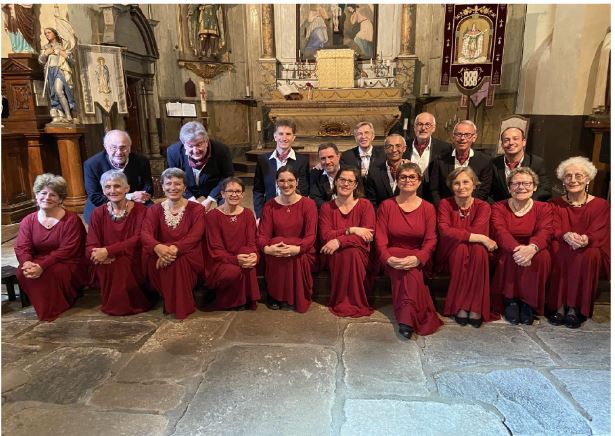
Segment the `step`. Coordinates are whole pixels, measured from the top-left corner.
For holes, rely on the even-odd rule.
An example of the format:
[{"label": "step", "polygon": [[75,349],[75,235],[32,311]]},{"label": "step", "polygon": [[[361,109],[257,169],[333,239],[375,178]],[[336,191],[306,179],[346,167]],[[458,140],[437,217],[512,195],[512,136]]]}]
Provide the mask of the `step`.
[{"label": "step", "polygon": [[246,172],[240,172],[238,171],[234,173],[234,176],[242,180],[246,186],[251,186],[253,185],[254,173]]},{"label": "step", "polygon": [[273,147],[268,149],[256,149],[248,150],[245,154],[247,161],[252,162],[257,162],[258,157],[262,154],[268,153],[269,154],[273,152],[274,151]]},{"label": "step", "polygon": [[254,173],[256,169],[256,162],[244,160],[234,160],[233,163],[233,167],[235,171],[239,172]]}]

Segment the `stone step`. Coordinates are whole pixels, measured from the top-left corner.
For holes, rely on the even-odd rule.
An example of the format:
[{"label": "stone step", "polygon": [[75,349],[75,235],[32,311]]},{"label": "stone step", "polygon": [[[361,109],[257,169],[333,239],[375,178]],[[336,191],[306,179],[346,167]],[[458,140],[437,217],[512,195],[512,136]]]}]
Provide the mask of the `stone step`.
[{"label": "stone step", "polygon": [[265,153],[270,153],[275,149],[271,148],[268,148],[270,149],[263,148],[265,149],[256,149],[248,150],[245,154],[247,161],[252,162],[257,162],[258,156]]},{"label": "stone step", "polygon": [[233,163],[234,170],[238,172],[254,173],[256,168],[256,162],[244,160],[234,160]]},{"label": "stone step", "polygon": [[253,185],[254,173],[246,172],[240,172],[238,171],[234,173],[235,177],[239,178],[243,181],[246,186],[251,186]]}]

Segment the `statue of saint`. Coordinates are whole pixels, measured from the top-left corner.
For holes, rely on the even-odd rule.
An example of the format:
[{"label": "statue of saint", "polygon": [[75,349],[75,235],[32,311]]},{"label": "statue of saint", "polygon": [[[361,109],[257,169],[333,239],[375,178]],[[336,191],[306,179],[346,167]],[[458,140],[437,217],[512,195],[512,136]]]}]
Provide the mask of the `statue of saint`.
[{"label": "statue of saint", "polygon": [[98,66],[97,64],[95,73],[98,85],[98,92],[102,94],[111,94],[110,83],[110,74],[108,66],[105,63],[104,57],[98,57],[97,60]]},{"label": "statue of saint", "polygon": [[72,56],[70,48],[65,46],[64,40],[54,28],[44,28],[44,34],[48,42],[43,46],[38,59],[41,64],[45,66],[45,82],[44,87],[47,90],[51,106],[50,113],[53,123],[69,123],[74,121],[70,111],[76,109],[76,105],[72,87],[72,68],[70,64],[72,61]]},{"label": "statue of saint", "polygon": [[8,33],[13,53],[35,53],[33,4],[4,4],[2,7],[4,27]]},{"label": "statue of saint", "polygon": [[226,42],[223,11],[222,5],[210,4],[200,5],[196,4],[190,8],[188,14],[188,22],[190,37],[189,39],[190,45],[195,55],[201,58],[213,58],[226,46]]}]

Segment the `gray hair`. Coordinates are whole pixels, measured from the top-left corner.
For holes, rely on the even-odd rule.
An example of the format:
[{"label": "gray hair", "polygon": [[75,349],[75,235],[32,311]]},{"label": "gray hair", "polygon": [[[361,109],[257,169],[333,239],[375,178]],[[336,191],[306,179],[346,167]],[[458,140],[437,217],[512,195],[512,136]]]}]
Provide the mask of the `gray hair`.
[{"label": "gray hair", "polygon": [[173,167],[169,168],[168,168],[163,171],[160,177],[160,183],[164,183],[166,179],[175,178],[173,177],[182,179],[184,185],[187,185],[186,173],[182,170],[178,168]]},{"label": "gray hair", "polygon": [[569,166],[574,165],[584,168],[585,173],[589,177],[590,181],[594,179],[596,175],[598,170],[594,165],[588,158],[580,156],[574,156],[576,157],[571,157],[561,162],[557,167],[556,172],[557,178],[561,181],[563,181],[565,171]]},{"label": "gray hair", "polygon": [[179,135],[180,141],[184,144],[192,141],[196,139],[202,137],[204,141],[209,139],[207,132],[203,124],[197,121],[190,121],[185,124],[181,127]]},{"label": "gray hair", "polygon": [[108,180],[119,180],[123,186],[129,186],[127,177],[122,170],[112,169],[105,172],[101,175],[100,184],[103,189]]},{"label": "gray hair", "polygon": [[415,126],[418,120],[419,116],[424,115],[429,115],[431,118],[435,127],[436,123],[436,119],[434,115],[428,112],[424,112],[417,114],[414,120],[414,122]]},{"label": "gray hair", "polygon": [[61,176],[49,173],[45,173],[36,177],[33,186],[33,191],[35,195],[36,195],[46,187],[48,187],[58,194],[61,200],[65,199],[67,195],[67,183],[65,179]]},{"label": "gray hair", "polygon": [[114,135],[118,134],[122,135],[126,137],[128,141],[128,145],[131,146],[132,144],[131,138],[130,138],[129,134],[125,131],[117,129],[113,129],[115,130],[111,130],[106,133],[103,139],[103,144],[105,147],[110,144],[109,143],[109,138]]},{"label": "gray hair", "polygon": [[395,133],[388,135],[385,139],[384,144],[385,148],[389,143],[389,138],[396,137],[400,137],[403,144],[404,147],[406,147],[406,142],[405,138],[401,135],[396,133]]},{"label": "gray hair", "polygon": [[506,183],[508,187],[509,186],[514,176],[518,175],[519,174],[525,174],[531,176],[533,181],[534,186],[537,187],[539,186],[539,178],[538,176],[531,168],[527,167],[518,167],[514,169],[510,172],[510,173],[506,179]]},{"label": "gray hair", "polygon": [[473,128],[474,129],[474,133],[477,133],[477,127],[474,122],[473,122],[470,120],[462,120],[455,124],[453,131],[455,131],[459,125],[463,125],[461,124],[467,125]]}]

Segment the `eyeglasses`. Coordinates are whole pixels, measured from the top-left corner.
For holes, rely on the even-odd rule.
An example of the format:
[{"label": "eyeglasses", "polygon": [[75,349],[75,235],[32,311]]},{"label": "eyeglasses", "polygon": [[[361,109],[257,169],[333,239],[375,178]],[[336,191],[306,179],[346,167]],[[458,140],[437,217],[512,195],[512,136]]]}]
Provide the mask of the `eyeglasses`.
[{"label": "eyeglasses", "polygon": [[297,182],[296,179],[286,180],[282,179],[277,181],[277,184],[281,186],[288,185],[292,185],[296,183]]},{"label": "eyeglasses", "polygon": [[353,185],[358,182],[356,180],[352,180],[341,177],[337,179],[337,182],[341,185]]},{"label": "eyeglasses", "polygon": [[399,150],[403,149],[404,145],[402,144],[388,144],[383,148],[388,149],[392,149]]},{"label": "eyeglasses", "polygon": [[418,175],[414,174],[410,174],[412,175],[401,175],[398,177],[399,181],[403,181],[403,182],[407,181],[414,182],[418,181],[419,179]]},{"label": "eyeglasses", "polygon": [[184,148],[189,149],[191,149],[197,147],[204,147],[208,144],[208,140],[200,140],[202,141],[189,143],[189,142],[184,143]]},{"label": "eyeglasses", "polygon": [[128,151],[130,147],[125,145],[107,145],[106,147],[108,151],[114,153],[119,151],[123,153]]},{"label": "eyeglasses", "polygon": [[533,181],[526,181],[522,182],[514,182],[509,185],[512,189],[516,189],[522,186],[525,188],[529,188],[533,186]]},{"label": "eyeglasses", "polygon": [[238,196],[243,194],[243,192],[239,190],[226,190],[222,192],[224,192],[228,195],[230,196],[234,195]]},{"label": "eyeglasses", "polygon": [[452,135],[456,138],[461,138],[468,139],[475,135],[475,133],[462,133],[456,132]]},{"label": "eyeglasses", "polygon": [[567,181],[572,181],[573,179],[577,181],[581,181],[585,179],[587,176],[584,174],[580,173],[576,173],[574,174],[565,174],[564,176],[564,180]]},{"label": "eyeglasses", "polygon": [[419,129],[425,128],[427,129],[431,129],[435,125],[431,123],[422,123],[418,122],[420,123],[415,123],[415,127],[416,127]]}]

